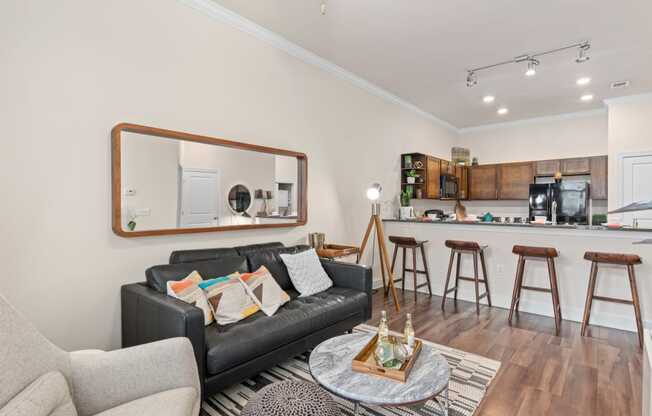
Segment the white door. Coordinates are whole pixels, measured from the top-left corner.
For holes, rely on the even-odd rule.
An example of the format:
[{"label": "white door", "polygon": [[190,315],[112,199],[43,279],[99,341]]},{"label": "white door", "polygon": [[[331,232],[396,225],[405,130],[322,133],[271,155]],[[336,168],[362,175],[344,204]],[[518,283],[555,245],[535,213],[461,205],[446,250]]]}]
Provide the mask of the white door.
[{"label": "white door", "polygon": [[179,218],[179,226],[184,228],[193,227],[203,227],[216,226],[219,222],[218,203],[219,199],[218,176],[218,172],[214,170],[192,169],[181,169],[181,186],[180,197],[181,195]]},{"label": "white door", "polygon": [[[623,206],[634,202],[648,200],[652,200],[652,153],[641,155],[624,156],[622,164],[623,168]],[[652,211],[642,211],[625,214],[623,218],[623,224],[627,225],[631,225],[634,219],[638,219],[639,227],[644,228],[652,228]]]}]

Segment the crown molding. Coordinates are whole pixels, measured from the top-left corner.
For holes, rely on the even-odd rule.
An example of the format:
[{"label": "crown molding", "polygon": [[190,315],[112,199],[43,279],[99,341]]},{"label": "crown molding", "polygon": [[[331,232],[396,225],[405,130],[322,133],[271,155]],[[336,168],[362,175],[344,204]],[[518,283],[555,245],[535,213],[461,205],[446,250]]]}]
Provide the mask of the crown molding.
[{"label": "crown molding", "polygon": [[182,3],[214,19],[232,26],[259,39],[264,42],[292,56],[321,69],[366,91],[387,101],[398,105],[445,128],[451,132],[458,133],[459,129],[447,122],[438,118],[430,113],[351,72],[301,47],[276,33],[265,28],[222,6],[211,0],[178,0]]},{"label": "crown molding", "polygon": [[607,114],[607,107],[597,109],[578,112],[560,114],[556,115],[537,117],[506,122],[488,124],[458,129],[459,134],[465,134],[474,132],[483,131],[527,125],[541,123],[576,119],[590,117]]},{"label": "crown molding", "polygon": [[652,101],[652,93],[643,93],[645,94],[640,94],[625,96],[610,98],[602,101],[608,106],[613,104],[624,103],[635,102],[639,102]]}]

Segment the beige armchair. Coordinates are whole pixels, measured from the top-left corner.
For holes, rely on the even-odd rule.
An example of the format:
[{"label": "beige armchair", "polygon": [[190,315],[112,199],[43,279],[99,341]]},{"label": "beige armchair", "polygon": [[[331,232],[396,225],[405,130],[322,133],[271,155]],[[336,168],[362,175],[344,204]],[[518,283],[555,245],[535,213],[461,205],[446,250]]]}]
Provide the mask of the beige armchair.
[{"label": "beige armchair", "polygon": [[199,414],[201,400],[199,378],[192,347],[186,338],[175,338],[111,352],[87,351],[68,353],[52,344],[21,316],[0,295],[0,387],[0,416],[182,416],[195,416]]}]

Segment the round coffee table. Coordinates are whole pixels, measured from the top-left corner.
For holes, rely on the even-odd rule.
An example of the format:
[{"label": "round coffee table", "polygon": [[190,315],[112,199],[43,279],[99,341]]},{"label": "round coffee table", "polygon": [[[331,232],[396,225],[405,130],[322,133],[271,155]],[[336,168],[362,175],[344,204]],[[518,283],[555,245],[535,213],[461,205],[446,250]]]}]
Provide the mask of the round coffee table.
[{"label": "round coffee table", "polygon": [[311,375],[319,385],[333,394],[354,402],[354,414],[358,414],[359,403],[386,406],[402,406],[413,405],[433,399],[444,415],[448,415],[449,402],[448,395],[450,368],[443,356],[430,347],[424,344],[406,382],[402,383],[377,376],[352,371],[352,360],[375,334],[351,334],[336,337],[323,342],[312,351],[309,361]]}]

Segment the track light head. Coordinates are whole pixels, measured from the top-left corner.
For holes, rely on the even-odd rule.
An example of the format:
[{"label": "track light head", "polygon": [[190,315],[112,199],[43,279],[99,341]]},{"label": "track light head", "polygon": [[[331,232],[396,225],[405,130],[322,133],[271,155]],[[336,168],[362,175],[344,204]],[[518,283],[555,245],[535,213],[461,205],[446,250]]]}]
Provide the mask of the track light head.
[{"label": "track light head", "polygon": [[527,69],[525,73],[525,76],[530,77],[532,77],[536,75],[536,68],[540,63],[537,59],[531,58],[528,61]]},{"label": "track light head", "polygon": [[469,71],[467,75],[466,82],[467,87],[470,88],[475,87],[473,86],[477,85],[477,78],[474,71]]},{"label": "track light head", "polygon": [[588,52],[590,48],[590,43],[586,42],[585,42],[578,47],[578,55],[576,59],[576,63],[582,63],[586,62],[591,59],[589,55],[588,57]]}]

